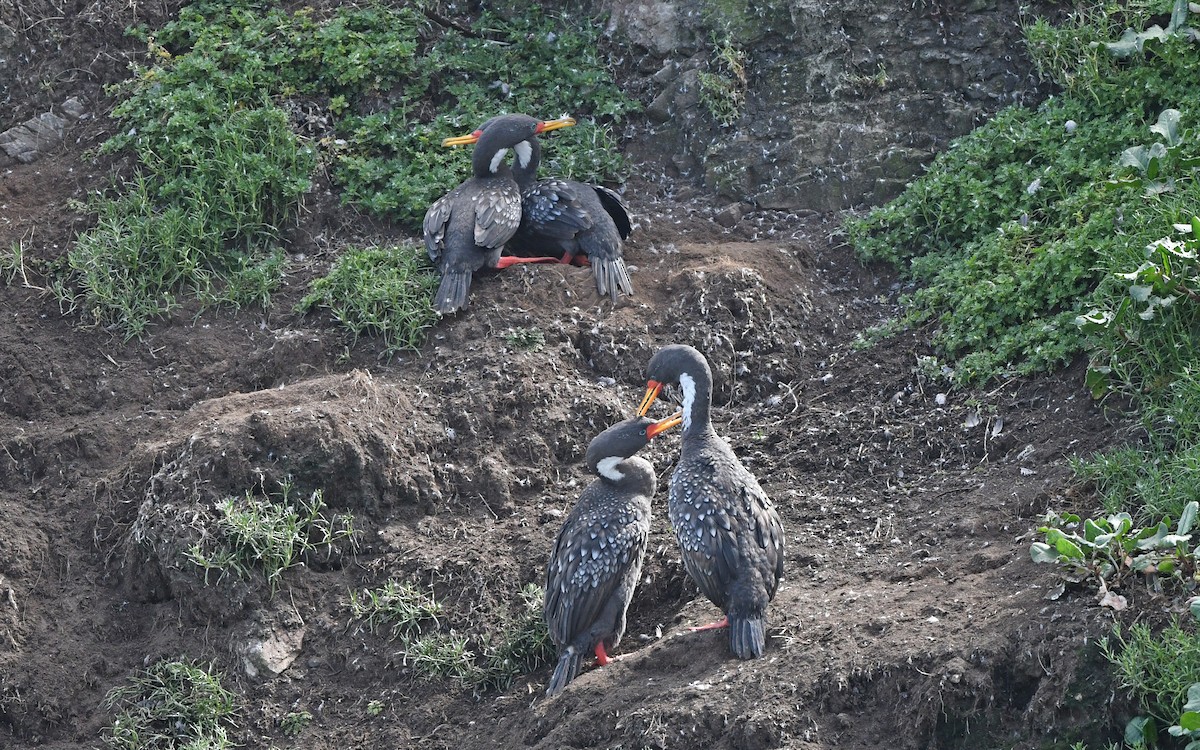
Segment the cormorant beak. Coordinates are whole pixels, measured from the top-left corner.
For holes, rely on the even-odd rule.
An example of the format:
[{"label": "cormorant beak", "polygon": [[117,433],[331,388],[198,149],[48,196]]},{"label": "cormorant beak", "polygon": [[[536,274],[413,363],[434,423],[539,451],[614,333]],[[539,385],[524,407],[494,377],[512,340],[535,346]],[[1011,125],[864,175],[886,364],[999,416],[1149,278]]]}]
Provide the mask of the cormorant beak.
[{"label": "cormorant beak", "polygon": [[647,427],[647,439],[652,439],[663,432],[682,423],[683,419],[683,412],[681,411],[665,419],[655,422]]},{"label": "cormorant beak", "polygon": [[478,141],[483,131],[479,129],[468,135],[450,137],[443,140],[442,145],[446,147],[453,146],[474,144]]},{"label": "cormorant beak", "polygon": [[576,125],[576,120],[569,116],[563,116],[554,120],[540,121],[535,129],[535,133],[542,133]]},{"label": "cormorant beak", "polygon": [[647,389],[635,415],[640,417],[645,415],[662,390],[662,383],[654,380],[648,380],[647,385]]}]

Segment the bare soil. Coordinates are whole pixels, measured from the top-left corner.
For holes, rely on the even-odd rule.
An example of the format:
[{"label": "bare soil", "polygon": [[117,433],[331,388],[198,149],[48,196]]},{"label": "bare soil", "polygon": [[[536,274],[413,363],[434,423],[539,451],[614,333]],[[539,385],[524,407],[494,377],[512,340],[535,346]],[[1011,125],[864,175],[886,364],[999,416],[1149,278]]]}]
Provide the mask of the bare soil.
[{"label": "bare soil", "polygon": [[[917,369],[930,331],[914,331],[862,350],[855,335],[896,314],[897,278],[889,268],[861,265],[838,237],[841,217],[751,213],[726,230],[705,195],[686,186],[635,177],[625,194],[639,222],[626,250],[637,294],[614,305],[597,297],[587,268],[522,266],[475,280],[470,309],[439,323],[420,352],[384,360],[370,338],[353,346],[326,316],[293,313],[294,304],[348,243],[400,238],[403,231],[361,217],[318,190],[288,243],[293,269],[270,312],[183,311],[131,343],[63,315],[37,275],[0,288],[0,741],[4,748],[96,748],[113,712],[101,705],[105,693],[159,658],[212,660],[242,700],[234,738],[244,748],[616,748],[1039,747],[1112,727],[1093,642],[1113,621],[1087,591],[1048,600],[1055,572],[1029,561],[1030,532],[1046,509],[1078,506],[1067,459],[1110,446],[1120,427],[1082,389],[1081,365],[1051,376],[948,392]],[[669,434],[647,452],[663,478],[649,552],[619,662],[586,672],[555,700],[543,696],[548,667],[503,691],[475,694],[453,682],[416,679],[390,640],[354,626],[346,594],[396,576],[433,589],[461,628],[486,624],[527,582],[539,582],[560,520],[588,480],[581,460],[590,437],[633,411],[644,389],[643,367],[658,346],[689,342],[708,355],[717,380],[714,421],[780,508],[788,536],[787,575],[771,608],[768,654],[750,663],[730,658],[723,634],[687,630],[719,615],[682,572],[665,511],[665,484],[679,445]],[[65,38],[89,38],[25,73],[8,93],[22,117],[40,112],[38,79],[57,80],[55,95],[82,94],[97,114],[72,126],[64,147],[30,165],[12,165],[0,174],[0,248],[21,241],[33,259],[57,258],[86,223],[67,203],[105,185],[106,174],[83,154],[111,129],[98,86],[121,66],[88,67],[97,48],[114,58],[131,45],[112,24],[83,25],[89,7],[79,2],[71,21],[46,22]],[[228,581],[207,587],[181,559],[215,500],[286,479],[356,517],[361,544],[287,573],[278,591]],[[278,676],[247,675],[242,657],[248,642],[269,635],[302,640],[299,658]],[[545,346],[522,350],[505,337],[516,329],[540,329]],[[284,734],[282,717],[303,710],[315,717],[297,736]]]}]

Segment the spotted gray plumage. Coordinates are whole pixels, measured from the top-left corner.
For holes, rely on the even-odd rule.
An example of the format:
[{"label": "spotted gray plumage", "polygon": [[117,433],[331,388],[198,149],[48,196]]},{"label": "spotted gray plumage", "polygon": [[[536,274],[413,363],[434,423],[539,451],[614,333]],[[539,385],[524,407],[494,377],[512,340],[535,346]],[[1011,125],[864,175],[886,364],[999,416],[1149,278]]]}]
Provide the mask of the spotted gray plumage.
[{"label": "spotted gray plumage", "polygon": [[565,262],[580,254],[587,256],[598,292],[616,302],[619,293],[633,295],[633,287],[623,255],[623,240],[629,236],[632,226],[627,207],[617,193],[604,187],[554,178],[538,181],[536,175],[540,162],[540,146],[536,139],[531,139],[532,152],[528,161],[516,160],[512,171],[522,193],[522,219],[510,245],[519,253],[563,255]]},{"label": "spotted gray plumage", "polygon": [[752,473],[743,466],[727,442],[716,433],[710,421],[712,374],[704,355],[688,345],[670,345],[657,352],[647,366],[646,375],[651,382],[641,412],[649,406],[660,384],[679,383],[684,395],[681,455],[669,483],[668,515],[675,530],[684,567],[701,591],[725,612],[730,631],[730,650],[741,659],[760,657],[765,647],[766,609],[776,592],[784,570],[784,530],[777,510]]},{"label": "spotted gray plumage", "polygon": [[652,464],[634,454],[650,442],[654,421],[635,417],[613,425],[591,441],[586,456],[587,466],[599,476],[581,492],[578,502],[564,521],[547,566],[544,612],[550,635],[558,650],[559,658],[546,694],[555,695],[577,676],[583,659],[601,646],[599,653],[617,647],[626,628],[626,613],[640,575],[651,519],[651,501],[657,485]]},{"label": "spotted gray plumage", "polygon": [[429,206],[423,222],[424,241],[430,258],[439,268],[442,278],[432,306],[441,314],[449,314],[467,306],[470,285],[474,273],[484,268],[498,267],[503,248],[519,227],[521,215],[520,192],[509,167],[503,160],[505,151],[533,136],[539,124],[537,119],[523,115],[507,115],[493,119],[492,126],[476,140],[472,158],[472,177]]}]

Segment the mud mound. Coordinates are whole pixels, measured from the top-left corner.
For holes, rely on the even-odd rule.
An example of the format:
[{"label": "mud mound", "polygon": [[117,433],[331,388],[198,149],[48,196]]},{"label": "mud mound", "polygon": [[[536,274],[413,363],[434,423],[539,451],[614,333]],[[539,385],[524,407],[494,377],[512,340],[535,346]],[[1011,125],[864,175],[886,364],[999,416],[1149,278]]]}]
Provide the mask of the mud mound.
[{"label": "mud mound", "polygon": [[177,423],[173,437],[135,450],[128,472],[109,492],[117,505],[112,511],[114,527],[120,530],[129,586],[141,600],[156,601],[179,598],[193,614],[224,621],[240,612],[256,596],[256,586],[235,580],[212,588],[186,554],[193,546],[217,535],[218,505],[222,500],[252,492],[270,496],[286,485],[294,495],[307,496],[319,490],[330,509],[418,516],[435,509],[441,499],[427,461],[413,458],[428,455],[430,444],[439,439],[425,422],[413,419],[414,407],[399,390],[377,382],[364,371],[315,379],[288,387],[203,401]]}]

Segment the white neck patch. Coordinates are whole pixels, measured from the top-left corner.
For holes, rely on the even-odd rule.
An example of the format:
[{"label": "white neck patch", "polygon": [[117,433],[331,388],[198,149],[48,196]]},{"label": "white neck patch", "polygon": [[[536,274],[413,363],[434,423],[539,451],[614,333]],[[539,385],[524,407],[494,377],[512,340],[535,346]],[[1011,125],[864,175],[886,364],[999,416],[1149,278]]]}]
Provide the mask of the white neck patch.
[{"label": "white neck patch", "polygon": [[525,168],[529,166],[532,156],[532,145],[527,141],[522,141],[514,146],[514,151],[517,157],[520,167]]},{"label": "white neck patch", "polygon": [[507,153],[508,149],[506,148],[500,148],[493,157],[489,166],[490,173],[496,173],[500,165],[503,161]]},{"label": "white neck patch", "polygon": [[686,373],[681,373],[679,377],[679,381],[683,396],[682,410],[683,414],[683,427],[684,431],[688,430],[691,426],[692,414],[692,408],[694,404],[696,396],[696,386],[695,381],[691,376]]},{"label": "white neck patch", "polygon": [[616,468],[624,459],[621,457],[607,457],[598,462],[597,467],[598,473],[603,477],[612,481],[617,482],[624,478],[624,474]]}]

